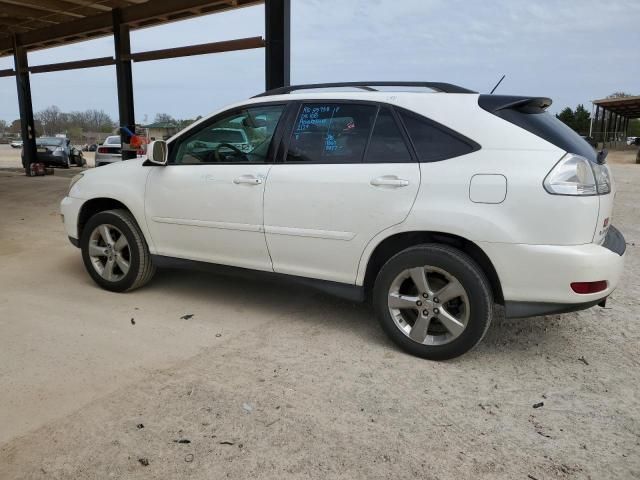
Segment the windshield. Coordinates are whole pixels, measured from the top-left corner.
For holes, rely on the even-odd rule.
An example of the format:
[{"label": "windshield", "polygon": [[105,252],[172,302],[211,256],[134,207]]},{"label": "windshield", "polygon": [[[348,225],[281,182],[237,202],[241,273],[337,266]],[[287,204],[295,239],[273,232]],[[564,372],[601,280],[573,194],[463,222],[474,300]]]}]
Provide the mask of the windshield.
[{"label": "windshield", "polygon": [[109,145],[119,145],[121,142],[120,136],[109,136],[111,137],[107,137],[104,143],[104,144]]},{"label": "windshield", "polygon": [[62,146],[65,139],[61,138],[47,137],[36,138],[36,145],[49,146]]}]

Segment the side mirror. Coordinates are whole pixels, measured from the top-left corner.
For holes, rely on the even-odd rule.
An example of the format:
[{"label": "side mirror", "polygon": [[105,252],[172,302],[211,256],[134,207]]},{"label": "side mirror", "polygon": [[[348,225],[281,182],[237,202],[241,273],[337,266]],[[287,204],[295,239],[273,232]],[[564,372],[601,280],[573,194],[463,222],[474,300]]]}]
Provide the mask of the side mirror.
[{"label": "side mirror", "polygon": [[151,163],[159,165],[166,165],[168,160],[168,150],[166,142],[163,140],[158,140],[150,143],[147,148],[147,160]]}]

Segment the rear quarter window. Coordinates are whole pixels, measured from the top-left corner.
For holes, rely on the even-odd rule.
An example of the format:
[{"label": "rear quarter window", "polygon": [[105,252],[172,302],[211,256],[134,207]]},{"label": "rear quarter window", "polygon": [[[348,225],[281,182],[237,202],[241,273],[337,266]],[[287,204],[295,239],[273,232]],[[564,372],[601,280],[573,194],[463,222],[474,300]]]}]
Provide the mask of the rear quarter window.
[{"label": "rear quarter window", "polygon": [[405,126],[420,162],[433,162],[440,161],[468,154],[481,148],[477,143],[458,133],[446,127],[416,113],[405,110],[399,110],[400,116]]}]

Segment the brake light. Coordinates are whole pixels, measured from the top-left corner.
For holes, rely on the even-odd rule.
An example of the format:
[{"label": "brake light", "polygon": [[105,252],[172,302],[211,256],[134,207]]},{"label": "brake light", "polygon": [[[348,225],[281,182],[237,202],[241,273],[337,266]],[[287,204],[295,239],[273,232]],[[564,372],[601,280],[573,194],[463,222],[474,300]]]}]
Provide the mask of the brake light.
[{"label": "brake light", "polygon": [[108,148],[104,147],[99,147],[97,150],[98,153],[108,153]]},{"label": "brake light", "polygon": [[574,292],[580,294],[588,294],[597,293],[603,291],[607,289],[607,280],[600,280],[602,281],[584,282],[575,282],[571,283],[571,287]]}]

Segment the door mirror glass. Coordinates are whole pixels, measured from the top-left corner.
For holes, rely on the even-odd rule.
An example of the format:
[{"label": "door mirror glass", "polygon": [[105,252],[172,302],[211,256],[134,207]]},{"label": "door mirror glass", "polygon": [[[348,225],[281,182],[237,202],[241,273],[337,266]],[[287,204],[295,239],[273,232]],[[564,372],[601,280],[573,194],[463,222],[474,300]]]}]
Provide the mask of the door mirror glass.
[{"label": "door mirror glass", "polygon": [[147,157],[148,161],[154,164],[161,165],[166,165],[168,157],[168,150],[166,142],[163,140],[158,140],[150,143],[147,149]]}]

